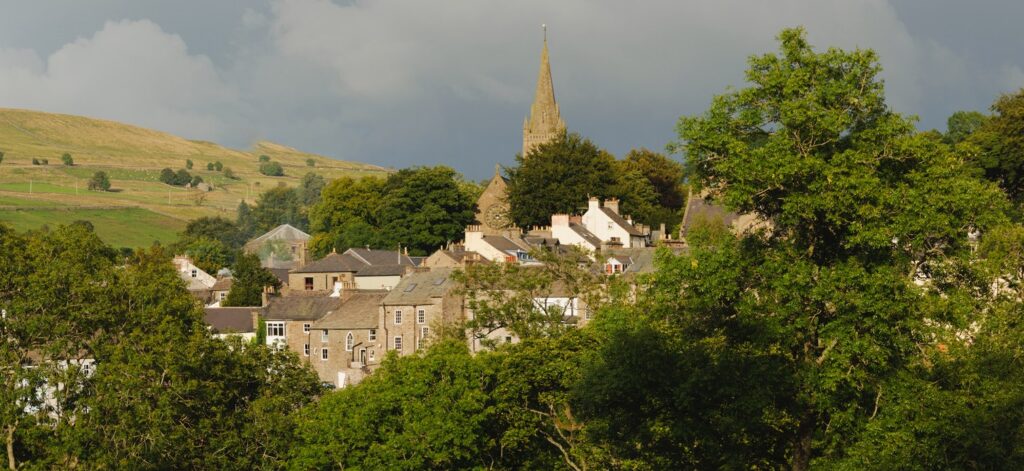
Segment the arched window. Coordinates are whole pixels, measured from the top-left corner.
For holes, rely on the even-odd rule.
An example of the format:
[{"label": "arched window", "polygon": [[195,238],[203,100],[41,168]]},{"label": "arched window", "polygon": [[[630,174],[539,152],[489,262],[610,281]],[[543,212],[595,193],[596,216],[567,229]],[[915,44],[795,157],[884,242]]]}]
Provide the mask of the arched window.
[{"label": "arched window", "polygon": [[346,337],[346,341],[345,344],[346,351],[352,351],[354,346],[354,338],[353,334],[349,332]]}]

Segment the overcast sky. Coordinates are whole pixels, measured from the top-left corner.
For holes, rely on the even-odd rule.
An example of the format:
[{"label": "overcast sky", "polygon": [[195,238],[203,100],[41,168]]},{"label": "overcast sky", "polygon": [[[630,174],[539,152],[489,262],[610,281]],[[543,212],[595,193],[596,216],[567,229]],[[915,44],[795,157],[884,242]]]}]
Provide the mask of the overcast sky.
[{"label": "overcast sky", "polygon": [[959,109],[985,110],[997,95],[1024,87],[1024,34],[1019,33],[1024,1],[891,0],[710,0],[706,1],[538,0],[386,0],[376,1],[282,0],[0,0],[0,105],[107,118],[242,148],[261,138],[339,158],[392,166],[448,164],[474,178],[488,177],[496,163],[511,164],[521,145],[521,128],[535,85],[541,42],[541,23],[547,23],[556,96],[568,127],[618,155],[640,145],[660,151],[673,137],[677,117],[704,112],[714,94],[742,85],[747,56],[776,49],[774,38],[782,27],[804,25],[815,47],[874,48],[880,53],[890,106],[900,112],[920,116],[919,128],[944,128],[946,116]]}]

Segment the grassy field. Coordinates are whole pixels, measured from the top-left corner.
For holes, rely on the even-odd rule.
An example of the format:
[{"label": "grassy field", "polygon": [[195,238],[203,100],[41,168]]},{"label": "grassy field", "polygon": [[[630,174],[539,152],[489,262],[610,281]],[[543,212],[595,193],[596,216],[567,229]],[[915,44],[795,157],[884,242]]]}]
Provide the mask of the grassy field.
[{"label": "grassy field", "polygon": [[116,247],[148,247],[158,240],[163,244],[174,242],[177,238],[177,234],[185,225],[185,221],[161,215],[145,209],[137,208],[87,209],[30,209],[6,210],[0,211],[0,221],[19,231],[37,229],[45,225],[53,227],[58,225],[71,223],[78,220],[86,220],[92,223],[98,236],[106,242]]},{"label": "grassy field", "polygon": [[[220,215],[233,218],[235,209],[242,200],[253,203],[261,192],[279,185],[296,186],[306,172],[315,172],[329,179],[345,176],[386,175],[390,170],[378,166],[329,158],[269,142],[258,142],[249,150],[230,149],[211,142],[188,140],[174,135],[115,122],[75,116],[0,108],[0,149],[5,155],[0,165],[0,220],[22,229],[83,219],[92,221],[104,239],[116,246],[149,245],[154,239],[169,243],[188,220],[203,216]],[[159,183],[159,175],[162,168],[182,169],[187,159],[195,163],[190,173],[213,185],[213,191],[203,192]],[[107,173],[113,185],[110,192],[86,191],[87,181],[100,169]],[[259,155],[266,155],[284,167],[285,177],[268,177],[259,173]],[[207,170],[207,163],[218,162],[235,173],[236,179],[229,179],[221,172]],[[74,166],[62,166],[60,156],[69,152],[74,158]],[[32,165],[32,158],[49,160],[49,165]],[[131,228],[134,217],[142,217],[138,228]],[[110,228],[100,229],[103,222]]]}]

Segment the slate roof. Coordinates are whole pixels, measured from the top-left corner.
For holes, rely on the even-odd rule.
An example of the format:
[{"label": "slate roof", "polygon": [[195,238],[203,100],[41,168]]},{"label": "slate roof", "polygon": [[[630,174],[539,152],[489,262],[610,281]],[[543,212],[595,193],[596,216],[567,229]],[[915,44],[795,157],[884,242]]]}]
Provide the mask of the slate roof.
[{"label": "slate roof", "polygon": [[204,320],[206,324],[210,326],[213,332],[218,333],[251,333],[256,332],[253,323],[252,312],[261,310],[257,307],[220,307],[216,308],[204,308]]},{"label": "slate roof", "polygon": [[413,267],[417,264],[408,256],[395,251],[368,249],[350,249],[341,254],[333,253],[323,258],[296,269],[291,273],[322,273],[351,272],[361,276],[390,276],[403,274],[406,267]]},{"label": "slate roof", "polygon": [[406,269],[410,266],[406,265],[383,265],[375,266],[371,265],[369,266],[365,266],[356,272],[356,276],[400,276],[404,274]]},{"label": "slate roof", "polygon": [[372,249],[360,248],[351,248],[344,253],[349,254],[369,265],[403,265],[416,266],[416,264],[408,255],[400,254],[396,251]]},{"label": "slate roof", "polygon": [[268,320],[317,320],[339,308],[342,302],[340,298],[321,296],[285,296],[270,299],[269,305],[265,307],[264,317]]},{"label": "slate roof", "polygon": [[387,294],[382,303],[388,305],[404,305],[427,304],[431,299],[443,296],[445,292],[453,287],[454,282],[449,278],[453,270],[449,268],[436,268],[429,271],[412,273],[401,280],[399,284]]},{"label": "slate roof", "polygon": [[308,241],[312,237],[308,234],[288,224],[283,224],[246,243],[246,246],[254,246],[261,245],[265,242],[273,240],[298,241]]},{"label": "slate roof", "polygon": [[381,302],[389,292],[383,291],[362,291],[354,294],[346,300],[336,309],[314,323],[311,327],[315,329],[370,329],[378,327],[379,317],[379,310]]},{"label": "slate roof", "polygon": [[569,222],[569,228],[575,232],[588,243],[597,248],[601,248],[601,240],[584,226],[580,224],[573,222]]},{"label": "slate roof", "polygon": [[645,234],[637,229],[634,225],[630,224],[627,220],[617,213],[606,207],[601,207],[600,210],[604,212],[611,220],[624,229],[632,236],[644,236]]},{"label": "slate roof", "polygon": [[268,269],[283,285],[287,285],[289,281],[288,276],[290,269],[288,268],[270,268]]},{"label": "slate roof", "polygon": [[510,251],[527,250],[527,248],[522,246],[510,239],[504,236],[487,235],[482,237],[482,240],[498,250],[505,251]]},{"label": "slate roof", "polygon": [[723,206],[711,202],[700,196],[691,194],[688,199],[683,219],[680,230],[680,237],[686,238],[690,230],[697,221],[719,221],[727,227],[731,226],[740,216],[739,214],[728,210]]}]

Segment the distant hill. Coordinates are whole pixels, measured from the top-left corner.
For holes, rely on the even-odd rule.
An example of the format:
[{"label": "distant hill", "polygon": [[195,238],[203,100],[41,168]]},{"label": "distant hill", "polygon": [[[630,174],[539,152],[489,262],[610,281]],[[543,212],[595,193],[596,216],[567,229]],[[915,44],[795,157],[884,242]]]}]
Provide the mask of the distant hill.
[{"label": "distant hill", "polygon": [[[127,215],[159,230],[152,231],[153,240],[170,243],[173,233],[190,219],[206,215],[234,216],[234,210],[242,199],[252,202],[260,192],[280,184],[295,186],[306,172],[315,172],[329,179],[344,176],[387,175],[389,169],[369,164],[337,160],[266,141],[258,142],[249,150],[231,149],[212,142],[190,140],[167,133],[111,121],[68,115],[0,108],[0,150],[6,154],[0,165],[0,220],[21,229],[33,228],[47,222],[58,223],[78,219],[90,220],[104,239],[114,245],[145,245],[150,234],[145,231],[119,236]],[[195,165],[191,171],[216,188],[204,195],[158,182],[159,173],[162,168],[182,169],[190,158]],[[112,181],[112,192],[103,193],[86,191],[86,182],[98,170],[107,171]],[[284,166],[285,177],[269,177],[259,174],[259,155],[266,155]],[[226,179],[222,172],[207,170],[207,164],[218,161],[234,172],[238,179]],[[60,164],[63,153],[72,154],[75,166],[67,167]],[[32,165],[32,159],[48,159],[49,165]]]}]

